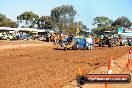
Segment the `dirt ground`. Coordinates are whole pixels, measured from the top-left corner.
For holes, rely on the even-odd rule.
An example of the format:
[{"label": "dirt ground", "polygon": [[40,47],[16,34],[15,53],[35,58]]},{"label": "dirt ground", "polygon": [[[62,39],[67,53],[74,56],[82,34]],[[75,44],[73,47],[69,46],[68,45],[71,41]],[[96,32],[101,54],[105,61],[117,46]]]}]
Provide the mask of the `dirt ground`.
[{"label": "dirt ground", "polygon": [[[72,80],[74,81],[68,83],[68,84],[61,88],[132,88],[132,82],[128,83],[123,83],[117,84],[113,83],[115,84],[108,84],[108,87],[105,87],[105,84],[101,83],[96,84],[88,83],[87,83],[83,85],[79,85],[79,87],[76,81],[76,80]],[[126,55],[123,55],[117,59],[113,60],[114,62],[112,68],[112,74],[129,74],[132,78],[132,64],[130,65],[129,66],[129,70],[128,70],[126,65],[128,62],[128,54],[124,54]],[[94,70],[89,71],[88,74],[106,74],[106,73],[108,70],[108,64],[105,65],[107,66],[102,66]]]},{"label": "dirt ground", "polygon": [[[67,51],[61,50],[54,50],[52,45],[51,43],[47,43],[31,41],[7,42],[0,41],[0,46],[1,44],[0,51],[0,88],[61,88],[67,84],[75,79],[78,67],[80,67],[88,71],[94,70],[101,66],[102,66],[106,65],[110,56],[117,60],[118,59],[123,55],[125,55],[130,47],[116,47],[112,48],[104,47],[98,48],[100,47],[95,47],[94,50],[89,51],[87,50],[71,50]],[[21,46],[27,46],[25,47],[20,47]],[[16,46],[20,45],[17,48]],[[49,44],[50,46],[47,45]],[[9,48],[6,47],[8,46]]]}]

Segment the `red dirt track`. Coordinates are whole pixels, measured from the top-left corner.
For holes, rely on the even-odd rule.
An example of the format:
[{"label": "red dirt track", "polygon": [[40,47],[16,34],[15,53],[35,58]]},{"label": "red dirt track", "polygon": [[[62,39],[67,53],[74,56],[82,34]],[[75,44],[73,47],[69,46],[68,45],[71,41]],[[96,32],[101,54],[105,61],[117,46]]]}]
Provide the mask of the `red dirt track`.
[{"label": "red dirt track", "polygon": [[[53,47],[49,46],[39,46],[35,47],[31,46],[33,47],[18,48],[12,49],[0,50],[0,88],[60,88],[67,84],[69,82],[73,80],[75,80],[77,68],[80,66],[85,69],[88,70],[93,70],[97,68],[100,66],[106,65],[110,56],[114,57],[116,59],[121,56],[127,53],[127,52],[130,47],[116,47],[112,48],[104,47],[98,48],[100,47],[95,47],[95,49],[91,51],[85,50],[70,50],[66,51],[62,50],[54,50]],[[10,44],[10,47],[14,46]]]}]

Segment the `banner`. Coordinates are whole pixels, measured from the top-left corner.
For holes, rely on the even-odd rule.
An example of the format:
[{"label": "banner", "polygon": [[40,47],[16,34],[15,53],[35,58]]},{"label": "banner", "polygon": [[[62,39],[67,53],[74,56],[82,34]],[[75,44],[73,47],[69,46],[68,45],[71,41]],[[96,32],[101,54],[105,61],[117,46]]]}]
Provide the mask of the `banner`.
[{"label": "banner", "polygon": [[77,83],[79,83],[81,85],[87,84],[88,82],[88,84],[93,83],[99,83],[97,84],[101,83],[105,83],[120,84],[126,84],[131,82],[131,76],[128,74],[87,74],[84,76],[78,76],[77,79]]},{"label": "banner", "polygon": [[118,34],[127,35],[128,36],[132,36],[132,28],[125,28],[121,27],[123,28],[118,28]]}]

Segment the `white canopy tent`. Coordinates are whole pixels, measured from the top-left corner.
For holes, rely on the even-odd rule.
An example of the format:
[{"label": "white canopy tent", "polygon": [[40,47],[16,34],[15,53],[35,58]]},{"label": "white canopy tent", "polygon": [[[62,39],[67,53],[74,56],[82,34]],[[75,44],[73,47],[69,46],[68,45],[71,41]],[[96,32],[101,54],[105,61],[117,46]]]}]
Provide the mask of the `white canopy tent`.
[{"label": "white canopy tent", "polygon": [[0,31],[5,31],[3,30],[8,31],[14,31],[14,30],[8,27],[0,27]]},{"label": "white canopy tent", "polygon": [[31,28],[12,28],[4,27],[0,27],[0,31],[22,31],[35,32],[44,32],[49,31],[45,29],[41,29]]}]

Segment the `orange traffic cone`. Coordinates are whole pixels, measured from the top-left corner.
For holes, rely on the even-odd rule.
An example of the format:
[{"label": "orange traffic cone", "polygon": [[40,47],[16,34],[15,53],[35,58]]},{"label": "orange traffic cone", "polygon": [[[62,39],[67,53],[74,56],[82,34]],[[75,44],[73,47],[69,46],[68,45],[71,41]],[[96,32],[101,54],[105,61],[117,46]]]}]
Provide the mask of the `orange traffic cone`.
[{"label": "orange traffic cone", "polygon": [[128,59],[127,68],[128,72],[130,70],[131,60],[131,53],[132,49],[129,49],[128,55]]},{"label": "orange traffic cone", "polygon": [[[111,56],[108,63],[108,70],[107,74],[112,74],[112,71],[113,61]],[[105,84],[105,88],[109,88],[109,85],[107,84]]]},{"label": "orange traffic cone", "polygon": [[105,88],[109,88],[109,85],[107,84],[105,84]]},{"label": "orange traffic cone", "polygon": [[78,71],[79,75],[85,75],[85,71],[83,69],[82,71],[80,67],[79,66]]},{"label": "orange traffic cone", "polygon": [[108,65],[108,73],[107,71],[108,74],[112,74],[112,70],[113,62],[112,57],[110,57]]}]

